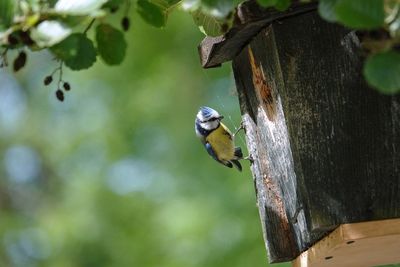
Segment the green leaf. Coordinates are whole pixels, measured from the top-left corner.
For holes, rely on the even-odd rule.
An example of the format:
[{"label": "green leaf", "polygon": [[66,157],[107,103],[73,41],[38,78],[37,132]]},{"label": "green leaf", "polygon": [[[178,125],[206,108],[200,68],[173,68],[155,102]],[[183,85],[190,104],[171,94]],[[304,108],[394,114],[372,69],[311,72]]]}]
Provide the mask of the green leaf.
[{"label": "green leaf", "polygon": [[14,0],[0,0],[0,29],[3,28],[8,28],[11,24],[13,20],[14,10]]},{"label": "green leaf", "polygon": [[96,29],[96,34],[97,48],[99,54],[106,64],[111,65],[116,65],[120,64],[123,60],[125,56],[127,45],[125,40],[124,35],[121,31],[115,28],[108,24],[99,24]]},{"label": "green leaf", "polygon": [[57,0],[47,0],[47,4],[48,3],[50,7],[54,7],[57,2]]},{"label": "green leaf", "polygon": [[353,28],[360,29],[374,29],[383,26],[384,22],[385,15],[384,10],[384,0],[338,0],[335,6],[336,17],[338,21],[346,26]]},{"label": "green leaf", "polygon": [[165,26],[166,22],[166,15],[163,9],[160,7],[152,3],[147,0],[138,0],[137,3],[137,11],[139,14],[145,21],[153,26],[157,27],[161,27]]},{"label": "green leaf", "polygon": [[25,20],[22,24],[23,29],[29,29],[36,25],[39,22],[40,18],[40,14],[36,13],[37,14],[34,14],[27,16]]},{"label": "green leaf", "polygon": [[181,1],[182,0],[151,0],[152,3],[158,6],[165,11],[166,11]]},{"label": "green leaf", "polygon": [[218,36],[224,33],[222,31],[222,26],[223,22],[219,20],[218,20],[214,17],[204,13],[200,10],[197,10],[191,13],[194,21],[197,26],[199,26],[201,32],[208,36]]},{"label": "green leaf", "polygon": [[168,2],[169,6],[172,6],[177,4],[182,1],[180,0],[165,0]]},{"label": "green leaf", "polygon": [[266,7],[270,7],[275,6],[278,0],[257,0],[257,1],[261,6]]},{"label": "green leaf", "polygon": [[319,3],[318,7],[318,11],[320,16],[327,21],[332,22],[336,22],[337,20],[336,14],[335,11],[335,6],[338,1],[339,0],[320,0]]},{"label": "green leaf", "polygon": [[290,0],[257,0],[257,1],[261,6],[266,7],[273,7],[278,10],[280,11],[284,11],[285,10],[290,6],[291,2]]},{"label": "green leaf", "polygon": [[393,51],[388,51],[375,54],[368,57],[364,66],[364,75],[366,79],[369,84],[377,89],[381,92],[387,94],[394,94],[400,92],[400,53]]},{"label": "green leaf", "polygon": [[106,2],[102,7],[104,8],[108,8],[113,9],[118,8],[123,4],[125,3],[125,0],[110,0]]},{"label": "green leaf", "polygon": [[284,11],[285,10],[290,6],[291,2],[290,0],[278,0],[275,6],[276,9],[280,11]]},{"label": "green leaf", "polygon": [[94,46],[91,40],[87,38],[85,34],[80,33],[76,33],[71,35],[55,46],[51,47],[51,51],[60,59],[64,61],[66,66],[67,66],[73,70],[77,70],[86,69],[92,66],[96,59],[96,51]]}]

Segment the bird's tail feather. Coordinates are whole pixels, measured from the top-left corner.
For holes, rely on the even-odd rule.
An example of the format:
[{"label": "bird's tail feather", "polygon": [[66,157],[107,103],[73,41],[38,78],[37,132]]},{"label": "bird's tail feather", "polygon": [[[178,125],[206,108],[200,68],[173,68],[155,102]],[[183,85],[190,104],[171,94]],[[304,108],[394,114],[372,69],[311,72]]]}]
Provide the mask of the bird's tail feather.
[{"label": "bird's tail feather", "polygon": [[237,160],[231,160],[231,161],[236,168],[240,171],[242,171],[242,167],[239,161]]}]

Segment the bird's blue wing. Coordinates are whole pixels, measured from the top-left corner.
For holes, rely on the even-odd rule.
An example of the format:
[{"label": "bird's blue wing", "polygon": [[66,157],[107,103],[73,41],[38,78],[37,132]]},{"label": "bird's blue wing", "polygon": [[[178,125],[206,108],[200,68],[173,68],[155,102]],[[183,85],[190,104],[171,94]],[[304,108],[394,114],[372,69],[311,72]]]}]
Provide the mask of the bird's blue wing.
[{"label": "bird's blue wing", "polygon": [[209,154],[210,155],[211,155],[213,159],[226,166],[230,168],[232,168],[232,163],[231,163],[227,161],[228,162],[224,162],[220,160],[219,160],[210,143],[206,142],[204,145],[206,149]]},{"label": "bird's blue wing", "polygon": [[207,142],[204,144],[207,151],[209,155],[211,155],[216,161],[220,161],[219,160],[216,155],[210,143]]}]

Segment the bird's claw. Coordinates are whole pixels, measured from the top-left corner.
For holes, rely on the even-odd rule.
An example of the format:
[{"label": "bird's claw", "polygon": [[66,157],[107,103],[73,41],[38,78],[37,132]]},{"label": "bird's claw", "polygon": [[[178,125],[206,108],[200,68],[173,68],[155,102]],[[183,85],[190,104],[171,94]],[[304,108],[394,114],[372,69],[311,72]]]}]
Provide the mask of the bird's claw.
[{"label": "bird's claw", "polygon": [[244,129],[244,124],[242,120],[239,127],[233,134],[233,137],[235,137],[235,136],[240,130],[244,130],[245,128]]},{"label": "bird's claw", "polygon": [[242,159],[247,160],[249,160],[252,165],[254,162],[254,160],[251,154],[250,154]]}]

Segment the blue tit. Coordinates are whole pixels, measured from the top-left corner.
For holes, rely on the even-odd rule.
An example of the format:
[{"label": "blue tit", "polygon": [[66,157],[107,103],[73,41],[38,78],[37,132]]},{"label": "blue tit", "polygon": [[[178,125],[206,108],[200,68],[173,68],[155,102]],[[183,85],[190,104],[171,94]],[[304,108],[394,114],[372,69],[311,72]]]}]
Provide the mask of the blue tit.
[{"label": "blue tit", "polygon": [[235,147],[234,136],[230,131],[221,121],[224,118],[215,110],[208,107],[201,107],[197,114],[195,122],[195,128],[196,134],[200,139],[210,156],[220,163],[230,168],[234,165],[241,172],[242,168],[239,160],[244,158],[240,147]]}]

